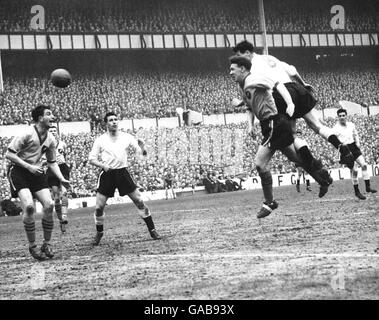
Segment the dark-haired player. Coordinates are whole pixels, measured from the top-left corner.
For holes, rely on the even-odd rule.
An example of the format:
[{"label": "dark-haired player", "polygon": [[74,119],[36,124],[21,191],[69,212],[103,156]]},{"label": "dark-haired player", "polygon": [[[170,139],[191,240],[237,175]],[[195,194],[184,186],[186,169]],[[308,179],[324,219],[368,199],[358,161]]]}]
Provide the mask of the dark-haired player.
[{"label": "dark-haired player", "polygon": [[328,190],[330,184],[328,171],[315,166],[315,160],[305,164],[297,153],[294,146],[294,139],[292,129],[287,117],[278,113],[271,91],[276,86],[285,99],[290,103],[291,98],[282,83],[275,83],[263,74],[251,74],[249,71],[251,67],[251,62],[248,58],[241,56],[234,56],[229,58],[230,64],[230,74],[234,81],[238,83],[242,91],[245,104],[248,106],[248,113],[250,117],[250,126],[254,121],[255,116],[260,122],[263,140],[258,149],[255,160],[255,164],[259,175],[265,200],[260,210],[257,215],[258,218],[262,218],[268,215],[278,207],[278,203],[274,200],[272,186],[273,182],[270,170],[269,163],[276,150],[280,150],[289,160],[305,168],[320,185],[320,197],[324,196]]},{"label": "dark-haired player", "polygon": [[[368,173],[366,161],[365,160],[360,149],[360,142],[357,130],[354,123],[347,121],[347,111],[342,108],[337,110],[338,121],[333,128],[334,132],[343,143],[347,144],[352,153],[354,157],[355,162],[360,166],[362,170],[362,174],[365,184],[366,192],[371,193],[375,193],[378,191],[371,188],[370,183],[370,178]],[[351,177],[353,184],[355,194],[359,199],[364,200],[367,198],[363,195],[362,195],[359,189],[358,178],[358,172],[355,166],[350,169]]]},{"label": "dark-haired player", "polygon": [[92,149],[89,155],[89,162],[94,165],[102,169],[99,175],[96,197],[96,207],[94,215],[96,228],[97,232],[93,241],[93,245],[98,245],[103,236],[104,228],[104,208],[109,197],[113,197],[116,188],[118,189],[120,196],[128,195],[134,203],[138,209],[139,214],[145,222],[152,238],[157,240],[161,238],[155,229],[150,210],[145,204],[133,178],[127,169],[127,150],[130,145],[137,151],[141,151],[143,155],[147,155],[145,148],[143,143],[139,143],[132,135],[123,132],[118,129],[118,116],[112,112],[108,112],[103,119],[107,128],[107,132],[98,137],[94,142]]},{"label": "dark-haired player", "polygon": [[[61,183],[65,183],[68,186],[69,181],[64,178],[56,161],[56,143],[55,139],[49,131],[55,118],[49,106],[39,105],[32,110],[32,118],[35,124],[29,127],[21,134],[13,138],[8,147],[6,154],[6,158],[11,161],[8,174],[11,187],[12,197],[19,197],[23,211],[23,222],[29,244],[29,251],[34,258],[38,260],[44,260],[54,256],[50,243],[54,224],[52,212],[54,207],[47,181],[47,175],[42,164],[41,159],[44,153],[46,156],[48,167]],[[44,242],[39,250],[36,245],[35,222],[34,214],[35,209],[33,197],[37,199],[42,205],[43,214],[42,220]]]},{"label": "dark-haired player", "polygon": [[341,143],[331,129],[322,124],[315,113],[314,106],[318,103],[313,94],[313,88],[303,80],[293,65],[290,65],[270,55],[261,55],[254,52],[254,47],[249,41],[241,41],[232,50],[238,55],[244,56],[250,59],[252,64],[251,73],[265,74],[275,82],[279,82],[284,83],[290,94],[295,107],[288,105],[279,92],[274,87],[273,96],[279,113],[289,115],[293,123],[292,124],[293,131],[295,132],[295,121],[299,118],[303,117],[307,124],[312,130],[334,146],[340,152],[341,158],[341,163],[346,164],[350,169],[354,164],[353,156],[347,145]]}]

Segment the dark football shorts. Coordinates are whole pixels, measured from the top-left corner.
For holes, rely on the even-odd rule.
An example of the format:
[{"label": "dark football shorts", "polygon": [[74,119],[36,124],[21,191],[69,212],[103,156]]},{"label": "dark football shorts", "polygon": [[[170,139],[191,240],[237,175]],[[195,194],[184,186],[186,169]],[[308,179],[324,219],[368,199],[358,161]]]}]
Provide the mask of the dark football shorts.
[{"label": "dark football shorts", "polygon": [[13,165],[9,169],[8,174],[8,178],[10,183],[11,193],[12,198],[18,198],[18,193],[21,189],[25,189],[25,188],[29,189],[33,193],[39,191],[43,189],[48,189],[47,174],[37,175],[32,174],[30,171],[22,167]]},{"label": "dark football shorts", "polygon": [[360,148],[356,145],[355,141],[354,143],[348,144],[348,148],[349,148],[354,158],[354,160],[358,160],[356,159],[362,155]]},{"label": "dark football shorts", "polygon": [[134,181],[132,177],[126,168],[118,169],[110,170],[106,172],[102,170],[99,176],[98,183],[97,192],[108,197],[113,197],[116,188],[118,189],[120,197],[134,192],[138,188]]},{"label": "dark football shorts", "polygon": [[291,125],[289,121],[287,116],[280,114],[276,114],[278,115],[272,116],[266,120],[260,122],[263,139],[261,144],[264,146],[267,146],[274,150],[282,149],[290,145],[294,142]]},{"label": "dark football shorts", "polygon": [[172,180],[170,179],[165,179],[165,183],[167,188],[171,188],[172,186]]},{"label": "dark football shorts", "polygon": [[[314,96],[310,89],[309,91],[303,86],[295,82],[291,82],[289,83],[285,83],[285,86],[289,92],[291,96],[293,102],[295,106],[295,110],[293,115],[290,119],[296,119],[302,117],[315,107],[317,100]],[[275,88],[273,91],[273,95],[279,114],[286,114],[287,105],[280,93]]]},{"label": "dark football shorts", "polygon": [[[60,180],[56,177],[50,169],[47,170],[48,179],[48,183],[49,187],[55,186],[59,187],[61,184]],[[70,169],[66,163],[63,163],[59,165],[60,170],[63,176],[66,180],[69,180],[70,176]]]}]

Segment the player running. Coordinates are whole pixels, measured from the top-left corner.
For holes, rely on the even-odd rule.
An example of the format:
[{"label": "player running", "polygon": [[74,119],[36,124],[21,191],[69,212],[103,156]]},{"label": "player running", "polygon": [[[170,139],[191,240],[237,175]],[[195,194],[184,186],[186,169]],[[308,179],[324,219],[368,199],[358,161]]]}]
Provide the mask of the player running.
[{"label": "player running", "polygon": [[89,163],[102,169],[99,175],[96,197],[96,207],[94,215],[95,223],[97,232],[93,241],[93,245],[99,245],[100,241],[103,236],[104,228],[103,226],[105,213],[104,208],[109,197],[113,197],[116,188],[118,189],[120,196],[128,195],[134,203],[138,209],[139,214],[145,222],[151,237],[155,240],[161,239],[155,228],[150,211],[142,199],[142,197],[131,175],[127,169],[127,150],[130,145],[137,151],[141,151],[145,157],[147,154],[143,143],[139,142],[131,135],[118,130],[118,116],[112,112],[108,112],[103,119],[107,128],[107,132],[98,137],[94,142],[92,149],[89,155]]},{"label": "player running", "polygon": [[[36,260],[44,260],[48,258],[53,258],[54,254],[50,244],[54,223],[52,211],[54,207],[47,181],[47,175],[42,165],[41,159],[43,154],[46,154],[48,167],[61,183],[68,185],[69,181],[64,178],[56,161],[56,141],[52,134],[48,131],[52,124],[55,118],[49,106],[39,105],[32,110],[32,118],[35,123],[35,125],[29,127],[21,134],[13,138],[8,147],[6,154],[6,158],[12,162],[9,168],[8,177],[10,182],[12,197],[19,197],[23,211],[23,215],[22,219],[29,244],[29,252]],[[34,196],[42,205],[43,214],[42,219],[43,235],[44,239],[40,250],[36,246],[35,221],[34,215],[35,210],[33,199]]]},{"label": "player running", "polygon": [[[60,224],[60,228],[62,233],[66,232],[66,227],[68,223],[67,212],[68,214],[68,198],[66,189],[57,178],[50,169],[47,170],[48,178],[48,184],[52,191],[52,195],[54,200],[54,205],[56,213],[58,219]],[[70,174],[70,169],[67,164],[65,159],[67,150],[67,146],[65,142],[61,140],[56,126],[52,126],[49,131],[55,138],[57,143],[56,148],[56,160],[61,172],[65,179],[69,180]]]},{"label": "player running", "polygon": [[[331,129],[321,123],[315,113],[314,107],[317,102],[313,95],[313,88],[302,79],[295,67],[277,59],[270,55],[261,55],[254,52],[254,47],[249,41],[241,41],[232,50],[238,55],[244,56],[250,59],[252,64],[251,73],[265,74],[275,82],[280,82],[284,83],[291,96],[293,104],[289,104],[284,100],[282,95],[274,88],[273,95],[279,113],[289,115],[292,121],[292,128],[295,133],[295,124],[297,119],[302,117],[310,128],[317,134],[333,145],[340,153],[340,163],[346,164],[351,169],[354,164],[353,156],[347,145],[343,144],[333,133]],[[299,82],[291,80],[294,79]]]},{"label": "player running", "polygon": [[261,179],[261,183],[265,201],[257,215],[258,219],[269,215],[272,211],[278,207],[278,203],[273,199],[272,180],[269,163],[276,150],[280,150],[289,160],[305,168],[320,185],[320,190],[319,197],[325,195],[331,182],[327,171],[319,167],[313,159],[306,163],[298,156],[294,146],[294,138],[291,126],[286,116],[278,113],[271,91],[276,86],[278,90],[289,103],[291,98],[282,83],[275,83],[269,78],[262,74],[251,74],[249,71],[251,67],[251,60],[242,56],[233,56],[229,58],[230,64],[230,74],[234,81],[238,83],[243,93],[244,102],[248,107],[248,113],[250,117],[249,125],[251,129],[255,115],[260,122],[263,138],[262,142],[258,149],[255,160],[256,168]]},{"label": "player running", "polygon": [[[337,110],[338,121],[333,128],[334,132],[341,141],[345,144],[347,144],[352,153],[354,157],[355,162],[362,168],[362,174],[365,184],[366,192],[371,193],[375,193],[378,191],[371,188],[370,183],[370,178],[368,173],[366,161],[365,160],[360,149],[360,142],[357,130],[356,129],[355,124],[346,120],[347,114],[347,110],[342,108]],[[351,177],[353,184],[355,194],[359,199],[364,200],[367,198],[363,195],[362,195],[359,189],[358,178],[358,172],[356,166],[350,169]]]}]

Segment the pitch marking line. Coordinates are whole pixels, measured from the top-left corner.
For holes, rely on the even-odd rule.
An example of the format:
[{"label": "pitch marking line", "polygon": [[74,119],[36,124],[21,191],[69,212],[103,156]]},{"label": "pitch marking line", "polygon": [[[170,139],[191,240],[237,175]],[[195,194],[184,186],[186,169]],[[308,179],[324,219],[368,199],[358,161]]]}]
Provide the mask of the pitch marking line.
[{"label": "pitch marking line", "polygon": [[[207,259],[230,258],[288,258],[299,259],[330,258],[375,258],[379,259],[379,254],[351,253],[332,253],[330,254],[326,253],[316,254],[276,253],[250,253],[227,253],[203,254],[199,253],[177,254],[135,254],[135,258],[149,258],[147,259],[156,258],[160,259],[165,258],[169,259],[188,258]],[[30,257],[5,257],[1,259],[4,263],[9,261],[13,262],[25,260],[26,262],[35,263],[35,261]],[[78,260],[86,262],[93,262],[91,261],[84,260],[88,257],[92,258],[94,256],[72,256],[65,259],[66,262],[70,263],[71,260]],[[54,260],[53,258],[52,262],[62,263],[58,260]],[[127,256],[128,259],[132,258],[132,256]]]},{"label": "pitch marking line", "polygon": [[156,211],[153,213],[157,214],[162,213],[174,213],[187,212],[191,212],[195,211],[196,212],[209,211],[212,209],[210,208],[204,208],[202,209],[189,209],[173,210]]},{"label": "pitch marking line", "polygon": [[379,258],[379,254],[350,253],[322,254],[313,254],[277,253],[261,253],[263,254],[255,253],[228,253],[224,254],[220,253],[212,254],[189,253],[187,254],[166,254],[144,255],[140,255],[142,256],[154,258],[217,258],[288,258],[326,258]]},{"label": "pitch marking line", "polygon": [[376,213],[375,212],[374,210],[371,210],[367,211],[362,211],[352,213],[355,215],[360,215],[372,213]]},{"label": "pitch marking line", "polygon": [[355,200],[352,198],[331,198],[329,199],[321,199],[305,200],[297,202],[299,203],[306,203],[323,202],[333,202],[342,201]]}]

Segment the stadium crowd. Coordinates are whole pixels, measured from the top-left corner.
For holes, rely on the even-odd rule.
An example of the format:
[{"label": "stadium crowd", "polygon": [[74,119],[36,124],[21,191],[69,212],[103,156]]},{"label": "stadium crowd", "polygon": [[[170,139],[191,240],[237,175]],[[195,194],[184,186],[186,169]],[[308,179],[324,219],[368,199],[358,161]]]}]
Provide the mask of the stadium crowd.
[{"label": "stadium crowd", "polygon": [[[143,157],[132,152],[129,153],[129,167],[139,185],[142,190],[153,191],[159,189],[163,189],[165,172],[170,170],[173,174],[173,187],[176,189],[193,187],[204,184],[204,179],[207,175],[219,180],[257,176],[254,164],[254,158],[256,151],[256,145],[253,138],[247,135],[247,123],[243,122],[238,124],[189,126],[173,128],[158,128],[140,129],[133,133],[139,138],[144,139],[148,153],[148,157]],[[71,170],[71,183],[73,187],[71,197],[81,197],[94,195],[97,182],[98,170],[89,164],[87,159],[95,137],[99,135],[101,131],[95,130],[90,133],[75,135],[62,135],[62,140],[66,142],[68,147],[66,160]],[[377,130],[379,123],[379,114],[373,117],[349,116],[347,120],[355,122],[361,141],[361,149],[368,164],[379,163],[379,146],[377,142]],[[302,133],[302,137],[307,140],[316,158],[320,158],[328,168],[340,168],[338,152],[307,127],[302,119],[298,123],[298,128]],[[0,199],[9,198],[9,184],[6,178],[6,170],[7,164],[3,155],[11,139],[3,137],[0,140],[1,153],[0,186]],[[271,169],[274,174],[293,172],[295,167],[277,151],[271,162]],[[335,125],[335,119],[329,117],[326,121],[329,127]],[[256,127],[256,140],[261,141],[260,128]]]},{"label": "stadium crowd", "polygon": [[[30,120],[29,112],[37,101],[54,106],[55,110],[61,121],[83,121],[90,120],[97,124],[108,109],[112,109],[119,114],[121,119],[165,117],[175,116],[177,107],[187,108],[207,114],[236,113],[231,104],[231,99],[237,96],[236,87],[226,71],[216,71],[202,70],[194,72],[170,71],[163,72],[143,71],[137,71],[108,75],[92,74],[94,75],[75,74],[74,80],[68,88],[62,89],[55,88],[46,78],[38,78],[7,75],[4,80],[4,92],[0,97],[0,103],[2,110],[0,117],[0,125],[20,124]],[[377,90],[379,81],[379,73],[377,67],[358,68],[345,68],[338,70],[303,71],[299,70],[305,80],[313,85],[317,93],[319,100],[318,108],[337,107],[340,100],[348,100],[358,103],[379,104],[379,91]]]},{"label": "stadium crowd", "polygon": [[[144,0],[110,0],[106,1],[98,0],[68,0],[62,1],[42,0],[37,3],[45,8],[46,20],[45,30],[50,31],[73,32],[170,32],[259,32],[259,21],[257,1],[243,0],[210,0],[206,1],[198,0],[162,0],[158,1]],[[331,7],[336,4],[334,0],[309,1],[305,6],[303,0],[264,0],[267,32],[323,32],[332,31],[330,24],[331,14]],[[346,18],[345,31],[376,31],[378,26],[378,6],[377,1],[373,0],[356,1],[352,0],[341,0],[337,4],[344,6]],[[0,5],[0,31],[31,31],[30,20],[33,15],[30,11],[35,2],[31,0],[1,0]]]}]

